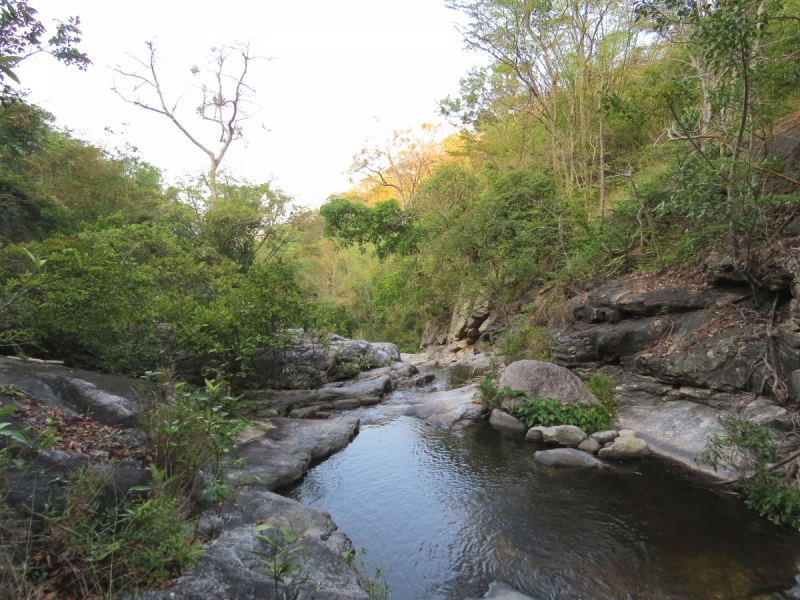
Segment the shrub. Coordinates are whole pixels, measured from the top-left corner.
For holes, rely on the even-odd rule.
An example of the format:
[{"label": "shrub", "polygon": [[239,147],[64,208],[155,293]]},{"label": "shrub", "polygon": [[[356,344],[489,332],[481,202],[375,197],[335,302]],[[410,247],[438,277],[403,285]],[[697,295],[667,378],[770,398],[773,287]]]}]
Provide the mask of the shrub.
[{"label": "shrub", "polygon": [[761,515],[779,524],[789,525],[796,528],[800,527],[800,491],[791,488],[786,481],[771,471],[769,465],[777,460],[777,450],[768,430],[760,425],[742,419],[730,418],[720,418],[721,428],[715,429],[709,437],[705,448],[696,458],[697,464],[706,464],[717,470],[721,467],[732,469],[740,475],[737,482],[747,506]]},{"label": "shrub", "polygon": [[554,399],[533,399],[525,397],[522,405],[510,410],[509,413],[530,427],[536,426],[575,425],[588,434],[608,429],[616,413],[612,407],[601,401],[595,404],[589,404],[576,402],[568,405],[563,405]]},{"label": "shrub", "polygon": [[514,330],[507,330],[498,341],[496,345],[497,352],[509,363],[520,360],[536,360],[548,362],[552,361],[551,346],[551,338],[542,327],[536,327],[524,326]]},{"label": "shrub", "polygon": [[141,414],[141,426],[150,439],[154,448],[156,469],[163,471],[171,489],[180,490],[193,502],[200,502],[211,484],[221,483],[223,458],[231,451],[238,436],[247,426],[247,421],[237,416],[238,410],[238,401],[224,393],[221,382],[207,381],[204,389],[189,391],[184,383],[178,383],[164,393],[152,396],[150,404]]}]

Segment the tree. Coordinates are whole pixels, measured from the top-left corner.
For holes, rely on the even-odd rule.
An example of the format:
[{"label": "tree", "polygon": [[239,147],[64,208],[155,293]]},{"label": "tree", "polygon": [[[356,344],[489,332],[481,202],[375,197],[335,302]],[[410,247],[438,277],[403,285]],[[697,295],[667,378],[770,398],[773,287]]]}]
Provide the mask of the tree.
[{"label": "tree", "polygon": [[[155,44],[151,41],[144,44],[148,55],[144,59],[129,55],[136,65],[133,71],[116,66],[115,71],[132,83],[130,89],[124,91],[114,83],[113,89],[124,101],[168,118],[190,141],[207,155],[210,161],[209,174],[209,187],[212,201],[218,197],[217,176],[220,165],[233,141],[241,138],[243,134],[242,123],[253,116],[251,97],[255,92],[246,82],[252,61],[260,57],[252,55],[249,43],[212,48],[213,57],[211,68],[206,71],[211,80],[200,84],[201,99],[196,111],[203,122],[214,123],[219,133],[219,142],[216,148],[199,140],[199,136],[192,132],[177,115],[181,97],[173,103],[167,101],[164,85],[158,76],[156,65],[157,60]],[[200,75],[203,71],[197,67],[191,67],[192,76]],[[150,96],[149,101],[143,94]]]},{"label": "tree", "polygon": [[429,176],[434,165],[441,159],[442,153],[436,138],[439,127],[424,123],[421,130],[426,137],[414,136],[411,129],[394,131],[382,141],[367,141],[368,145],[355,155],[349,171],[353,176],[361,175],[365,182],[391,189],[398,194],[401,207],[405,209],[413,205],[417,197],[423,180]]},{"label": "tree", "polygon": [[81,40],[80,21],[79,17],[70,17],[66,23],[58,22],[55,34],[47,40],[43,40],[46,30],[45,26],[36,18],[37,11],[24,0],[0,0],[0,93],[4,99],[19,98],[19,92],[9,84],[8,79],[19,84],[19,80],[13,69],[24,60],[41,53],[47,53],[66,65],[75,66],[84,71],[91,63],[87,55],[76,49]]}]

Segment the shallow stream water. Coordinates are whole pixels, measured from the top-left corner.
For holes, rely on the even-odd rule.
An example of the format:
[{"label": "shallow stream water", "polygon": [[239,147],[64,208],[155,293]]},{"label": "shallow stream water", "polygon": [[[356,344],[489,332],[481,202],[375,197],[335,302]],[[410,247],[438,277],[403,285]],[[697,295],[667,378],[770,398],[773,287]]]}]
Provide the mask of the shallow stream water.
[{"label": "shallow stream water", "polygon": [[773,524],[748,511],[740,501],[710,490],[709,481],[676,464],[655,457],[602,470],[554,470],[532,461],[536,446],[482,424],[459,431],[436,429],[415,418],[391,416],[393,404],[403,403],[404,392],[395,392],[384,405],[357,411],[362,420],[361,432],[347,448],[311,469],[301,483],[283,492],[291,498],[326,510],[357,547],[367,548],[366,563],[388,569],[393,600],[482,597],[491,581],[500,580],[537,599],[729,599],[752,598],[791,587],[800,562],[800,534]]}]

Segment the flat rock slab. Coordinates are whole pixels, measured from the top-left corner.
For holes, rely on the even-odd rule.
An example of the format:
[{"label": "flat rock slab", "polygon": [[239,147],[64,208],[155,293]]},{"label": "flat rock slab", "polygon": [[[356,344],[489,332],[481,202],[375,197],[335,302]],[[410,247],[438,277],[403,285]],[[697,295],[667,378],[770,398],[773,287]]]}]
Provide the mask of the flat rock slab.
[{"label": "flat rock slab", "polygon": [[556,468],[601,468],[605,466],[602,462],[596,459],[592,455],[573,448],[558,448],[549,450],[539,451],[534,454],[534,460],[548,466]]},{"label": "flat rock slab", "polygon": [[259,390],[245,393],[246,398],[258,405],[256,412],[275,411],[271,414],[287,415],[294,409],[330,404],[340,400],[356,400],[361,405],[373,403],[375,398],[379,398],[392,388],[392,379],[390,375],[383,373],[377,374],[366,379],[330,384],[318,389],[310,390]]},{"label": "flat rock slab", "polygon": [[141,398],[147,391],[148,384],[144,380],[96,373],[57,365],[32,363],[8,358],[0,358],[0,383],[11,384],[50,408],[62,410],[68,414],[85,414],[102,423],[122,427],[135,427]]},{"label": "flat rock slab", "polygon": [[416,396],[411,400],[412,404],[399,408],[399,413],[408,416],[412,416],[426,420],[430,424],[445,428],[462,428],[471,424],[482,418],[487,411],[486,407],[474,398],[476,391],[475,384],[461,388]]},{"label": "flat rock slab", "polygon": [[[483,596],[483,599],[504,600],[533,600],[533,598],[522,593],[510,586],[500,582],[496,581],[490,584],[487,594]],[[471,598],[466,600],[481,600],[479,599]]]},{"label": "flat rock slab", "polygon": [[223,527],[221,536],[205,545],[205,554],[200,558],[197,566],[180,577],[172,588],[140,593],[133,597],[142,600],[240,600],[256,598],[274,598],[274,583],[270,578],[257,572],[265,567],[253,552],[266,550],[256,538],[254,530],[257,523],[285,525],[296,531],[307,528],[296,544],[304,548],[309,560],[303,575],[311,579],[299,586],[297,598],[303,600],[368,600],[368,596],[359,584],[355,571],[342,564],[342,553],[352,548],[351,542],[332,520],[328,513],[305,505],[262,489],[248,488],[232,502],[226,503],[222,513]]},{"label": "flat rock slab", "polygon": [[[230,459],[233,464],[228,467],[227,478],[232,483],[258,485],[273,490],[290,484],[300,479],[309,469],[313,461],[323,459],[346,447],[358,432],[360,419],[352,417],[342,417],[328,420],[313,420],[278,418],[253,423],[255,427],[266,428],[262,435],[256,435],[257,431],[251,430],[237,446],[237,453]],[[245,459],[242,468],[235,467],[235,459]]]}]

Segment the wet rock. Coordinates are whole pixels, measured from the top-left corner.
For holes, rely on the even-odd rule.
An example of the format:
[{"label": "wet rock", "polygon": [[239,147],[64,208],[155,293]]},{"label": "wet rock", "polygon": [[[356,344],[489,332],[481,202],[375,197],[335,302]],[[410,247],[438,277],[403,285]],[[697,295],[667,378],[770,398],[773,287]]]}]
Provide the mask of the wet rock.
[{"label": "wet rock", "polygon": [[[499,382],[499,388],[509,387],[513,390],[522,390],[529,398],[554,398],[562,404],[570,404],[576,402],[596,403],[597,400],[580,379],[563,367],[550,363],[532,360],[525,360],[512,363],[507,366]],[[519,398],[507,398],[503,403],[503,407],[507,409],[519,406],[523,401]]]},{"label": "wet rock", "polygon": [[606,430],[593,433],[591,437],[598,441],[602,445],[613,441],[619,434],[614,430]]},{"label": "wet rock", "polygon": [[305,548],[308,560],[304,574],[309,580],[298,587],[297,600],[368,600],[368,595],[359,585],[355,570],[342,564],[342,553],[353,548],[351,542],[338,528],[327,513],[262,489],[249,488],[241,492],[234,503],[226,503],[222,511],[223,529],[219,537],[206,545],[196,567],[187,572],[170,588],[139,593],[133,596],[139,600],[190,600],[264,598],[274,598],[274,582],[269,578],[257,572],[265,567],[255,552],[265,550],[261,542],[256,540],[254,530],[257,523],[287,526],[296,531],[306,529],[296,544]]},{"label": "wet rock", "polygon": [[616,459],[633,459],[640,458],[650,455],[650,450],[648,445],[644,440],[634,437],[618,437],[610,447],[601,449],[598,454],[600,457]]},{"label": "wet rock", "polygon": [[503,411],[496,409],[491,412],[490,423],[495,428],[508,430],[510,431],[523,432],[527,429],[526,425],[511,415]]},{"label": "wet rock", "polygon": [[343,399],[332,402],[332,406],[337,410],[341,410],[356,409],[360,407],[359,401],[354,399]]},{"label": "wet rock", "polygon": [[433,425],[446,428],[462,428],[480,420],[487,411],[486,407],[475,398],[476,392],[476,385],[472,385],[461,388],[417,396],[410,399],[411,404],[397,409],[398,414],[420,418]]},{"label": "wet rock", "polygon": [[535,452],[534,457],[536,461],[551,467],[558,468],[596,468],[604,466],[604,464],[589,454],[573,448],[560,448],[540,451]]},{"label": "wet rock", "polygon": [[[254,429],[247,440],[237,444],[236,451],[230,460],[227,476],[230,483],[244,485],[259,485],[272,490],[288,485],[301,478],[307,471],[313,461],[325,458],[348,445],[358,432],[360,422],[358,418],[342,417],[328,420],[304,420],[279,418],[260,422],[254,421]],[[244,459],[242,468],[232,465],[238,459]],[[258,431],[259,426],[267,431]]]},{"label": "wet rock", "polygon": [[541,426],[537,426],[529,429],[526,435],[526,440],[541,443],[543,442],[543,432],[546,428]]},{"label": "wet rock", "polygon": [[[483,597],[484,599],[505,600],[533,600],[532,598],[501,582],[496,581],[491,583],[487,592]],[[478,599],[467,599],[470,600],[480,600]]]},{"label": "wet rock", "polygon": [[601,448],[602,446],[598,440],[594,438],[588,438],[577,445],[577,449],[586,452],[593,454],[597,453]]},{"label": "wet rock", "polygon": [[557,444],[564,446],[573,447],[577,446],[588,437],[578,426],[566,425],[560,425],[542,429],[542,440],[544,443]]}]

